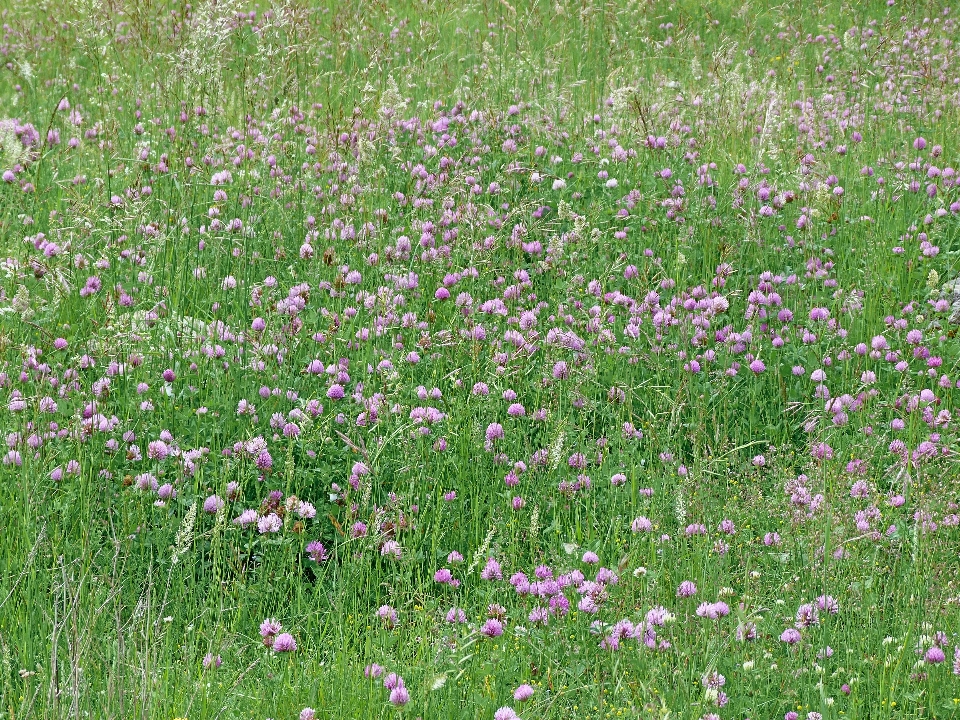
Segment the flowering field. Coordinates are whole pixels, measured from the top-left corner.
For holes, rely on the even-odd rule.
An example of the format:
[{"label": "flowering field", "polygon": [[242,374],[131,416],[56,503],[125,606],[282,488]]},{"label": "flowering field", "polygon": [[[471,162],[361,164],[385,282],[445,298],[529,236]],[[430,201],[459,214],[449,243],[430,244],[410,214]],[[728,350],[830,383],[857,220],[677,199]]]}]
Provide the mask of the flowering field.
[{"label": "flowering field", "polygon": [[806,720],[960,717],[960,465],[956,415],[960,385],[960,54],[956,11],[937,2],[751,4],[647,1],[285,2],[257,5],[241,0],[52,1],[6,5],[0,43],[0,530],[0,714],[20,718],[250,719],[347,718]]}]

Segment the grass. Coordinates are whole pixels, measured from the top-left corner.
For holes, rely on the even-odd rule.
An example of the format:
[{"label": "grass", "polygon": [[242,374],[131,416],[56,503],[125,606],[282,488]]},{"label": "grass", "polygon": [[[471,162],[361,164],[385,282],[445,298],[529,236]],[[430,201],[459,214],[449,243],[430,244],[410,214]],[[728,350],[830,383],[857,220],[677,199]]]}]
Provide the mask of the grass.
[{"label": "grass", "polygon": [[960,76],[952,11],[940,3],[418,3],[78,2],[6,7],[0,78],[0,421],[7,443],[0,469],[0,706],[13,718],[274,718],[347,717],[472,718],[948,718],[960,716],[957,430],[958,189],[955,172]]}]

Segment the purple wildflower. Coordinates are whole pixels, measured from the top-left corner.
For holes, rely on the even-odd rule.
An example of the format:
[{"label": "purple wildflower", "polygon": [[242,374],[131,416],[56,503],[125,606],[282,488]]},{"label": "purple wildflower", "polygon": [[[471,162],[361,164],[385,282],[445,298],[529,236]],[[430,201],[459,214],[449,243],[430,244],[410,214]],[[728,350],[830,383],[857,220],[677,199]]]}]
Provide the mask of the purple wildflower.
[{"label": "purple wildflower", "polygon": [[272,647],[275,652],[291,652],[296,650],[297,646],[295,640],[291,634],[287,633],[281,633],[274,639]]}]

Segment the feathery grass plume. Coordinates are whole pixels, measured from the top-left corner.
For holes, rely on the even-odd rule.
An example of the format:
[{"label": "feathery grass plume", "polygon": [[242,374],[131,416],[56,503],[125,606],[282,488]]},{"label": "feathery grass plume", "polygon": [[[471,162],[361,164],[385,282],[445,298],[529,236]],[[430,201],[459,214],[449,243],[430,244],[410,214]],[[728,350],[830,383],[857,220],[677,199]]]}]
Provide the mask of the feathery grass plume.
[{"label": "feathery grass plume", "polygon": [[361,136],[358,141],[357,146],[357,161],[360,169],[368,172],[374,164],[377,159],[376,150],[376,145],[365,136]]},{"label": "feathery grass plume", "polygon": [[484,540],[475,552],[470,564],[467,569],[466,574],[468,575],[472,574],[478,565],[486,560],[493,538],[497,530],[498,524],[495,520],[490,526],[487,534]]},{"label": "feathery grass plume", "polygon": [[685,494],[684,483],[682,479],[676,484],[675,497],[675,516],[678,526],[683,527],[686,523],[687,512]]},{"label": "feathery grass plume", "polygon": [[44,276],[44,283],[51,297],[49,308],[55,312],[59,309],[65,298],[71,294],[73,288],[62,268],[54,268]]},{"label": "feathery grass plume", "polygon": [[407,102],[401,94],[395,77],[392,74],[387,77],[386,87],[381,94],[380,99],[379,111],[380,115],[387,119],[392,119],[401,116],[406,110],[407,106]]},{"label": "feathery grass plume", "polygon": [[369,508],[371,499],[373,487],[373,477],[371,473],[370,475],[361,476],[360,481],[363,485],[363,489],[360,506],[362,508]]},{"label": "feathery grass plume", "polygon": [[0,170],[7,170],[24,162],[28,156],[28,150],[17,134],[17,122],[12,119],[0,119]]},{"label": "feathery grass plume", "polygon": [[295,472],[294,447],[294,441],[291,437],[288,442],[285,455],[284,474],[286,485],[289,493],[293,487]]},{"label": "feathery grass plume", "polygon": [[31,305],[30,292],[25,284],[20,284],[11,302],[11,306],[16,313],[18,313],[22,321],[27,321],[34,317],[35,311]]},{"label": "feathery grass plume", "polygon": [[193,533],[198,511],[198,504],[195,500],[190,506],[182,521],[177,533],[171,559],[172,565],[177,565],[182,557],[189,549],[193,541]]},{"label": "feathery grass plume", "polygon": [[612,107],[613,112],[619,114],[626,114],[635,110],[634,104],[638,94],[636,86],[621,86],[614,90],[611,95]]},{"label": "feathery grass plume", "polygon": [[3,635],[0,635],[0,666],[3,670],[4,676],[2,697],[0,695],[0,702],[4,708],[10,708],[12,716],[12,701],[13,691],[11,683],[12,674],[12,661],[10,648]]},{"label": "feathery grass plume", "polygon": [[768,93],[769,97],[765,111],[762,128],[757,141],[757,161],[762,162],[766,157],[775,162],[781,157],[780,143],[775,141],[783,130],[783,120],[780,112],[782,101],[779,94],[775,88],[771,88]]},{"label": "feathery grass plume", "polygon": [[529,542],[531,546],[535,546],[539,538],[540,528],[540,508],[539,504],[535,504],[531,513],[529,531]]},{"label": "feathery grass plume", "polygon": [[271,8],[261,16],[259,30],[256,34],[256,49],[253,55],[254,67],[258,70],[247,77],[247,92],[256,93],[258,88],[268,87],[275,88],[286,98],[296,97],[300,96],[300,83],[301,79],[291,66],[291,62],[301,50],[303,40],[297,41],[306,24],[297,14],[291,0],[271,0]]},{"label": "feathery grass plume", "polygon": [[556,470],[560,465],[563,460],[564,447],[565,441],[565,429],[563,424],[558,426],[557,433],[549,449],[549,462],[552,470]]},{"label": "feathery grass plume", "polygon": [[68,14],[72,16],[71,24],[74,28],[76,41],[89,52],[103,53],[100,46],[106,41],[111,29],[107,19],[110,17],[111,13],[107,11],[102,0],[69,0],[67,7]]},{"label": "feathery grass plume", "polygon": [[173,65],[183,87],[185,97],[198,102],[220,98],[223,90],[223,59],[229,37],[235,31],[233,22],[240,9],[238,0],[201,0],[194,9],[190,26],[185,40],[177,52]]}]

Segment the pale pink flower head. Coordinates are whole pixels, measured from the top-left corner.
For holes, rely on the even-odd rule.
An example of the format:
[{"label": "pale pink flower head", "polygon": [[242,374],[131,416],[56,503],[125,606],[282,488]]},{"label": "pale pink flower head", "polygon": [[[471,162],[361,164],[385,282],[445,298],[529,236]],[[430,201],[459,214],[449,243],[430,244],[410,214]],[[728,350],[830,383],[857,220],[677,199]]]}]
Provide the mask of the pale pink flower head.
[{"label": "pale pink flower head", "polygon": [[447,623],[453,624],[456,623],[467,623],[467,617],[465,611],[459,608],[453,607],[446,614],[445,618]]},{"label": "pale pink flower head", "polygon": [[800,632],[794,628],[788,628],[780,636],[781,641],[789,645],[793,645],[800,642],[801,638]]},{"label": "pale pink flower head", "polygon": [[515,700],[522,702],[530,698],[534,693],[533,687],[528,684],[521,684],[514,692],[513,696]]},{"label": "pale pink flower head", "polygon": [[390,691],[389,700],[394,706],[402,706],[407,704],[410,700],[410,696],[409,692],[405,686],[402,684]]},{"label": "pale pink flower head", "polygon": [[485,434],[486,439],[490,442],[504,438],[504,428],[498,423],[490,423],[487,428]]},{"label": "pale pink flower head", "polygon": [[811,456],[817,460],[829,460],[833,458],[834,452],[831,446],[822,442],[813,445],[811,449]]},{"label": "pale pink flower head", "polygon": [[273,642],[273,650],[277,652],[292,652],[296,650],[297,646],[294,637],[289,633],[282,633],[277,635]]},{"label": "pale pink flower head", "polygon": [[398,617],[397,612],[395,609],[388,605],[383,605],[377,611],[376,616],[382,620],[388,628],[392,628],[396,625]]},{"label": "pale pink flower head", "polygon": [[317,541],[312,541],[305,547],[305,553],[315,562],[319,563],[329,559],[329,552],[321,542]]},{"label": "pale pink flower head", "polygon": [[402,554],[402,548],[398,541],[392,540],[388,540],[382,545],[380,553],[382,557],[391,556],[396,559],[400,558]]},{"label": "pale pink flower head", "polygon": [[703,602],[697,607],[696,614],[700,617],[711,619],[716,619],[727,616],[730,611],[729,607],[724,601],[719,601],[714,603]]},{"label": "pale pink flower head", "polygon": [[246,527],[257,522],[259,517],[256,511],[252,509],[246,509],[238,517],[233,520],[233,523],[245,528]]},{"label": "pale pink flower head", "polygon": [[261,534],[274,533],[279,532],[282,526],[282,519],[275,513],[271,513],[263,517],[260,517],[257,521],[258,530]]},{"label": "pale pink flower head", "polygon": [[269,647],[273,645],[274,639],[280,632],[282,630],[282,626],[276,619],[268,618],[260,624],[260,634],[265,645]]},{"label": "pale pink flower head", "polygon": [[481,573],[481,578],[485,580],[502,580],[503,577],[501,567],[498,561],[494,558],[490,557]]},{"label": "pale pink flower head", "polygon": [[503,623],[499,620],[495,618],[490,618],[481,626],[480,630],[481,634],[487,637],[492,638],[498,637],[503,634],[504,630]]}]

